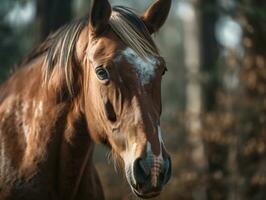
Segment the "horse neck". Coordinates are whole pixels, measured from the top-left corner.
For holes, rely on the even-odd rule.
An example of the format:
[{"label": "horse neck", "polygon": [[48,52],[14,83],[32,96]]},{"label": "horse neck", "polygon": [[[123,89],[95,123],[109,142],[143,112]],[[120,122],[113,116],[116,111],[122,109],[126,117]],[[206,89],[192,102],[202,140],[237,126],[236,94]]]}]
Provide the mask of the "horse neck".
[{"label": "horse neck", "polygon": [[61,191],[60,196],[62,199],[66,199],[70,196],[76,195],[79,185],[80,185],[82,176],[90,164],[92,166],[92,159],[93,149],[94,145],[90,137],[86,124],[85,117],[81,114],[77,114],[75,110],[71,110],[73,111],[68,114],[66,124],[66,128],[64,132],[60,150],[60,155],[58,181],[59,191]]},{"label": "horse neck", "polygon": [[[42,78],[42,72],[41,68],[43,59],[42,56],[28,65],[18,70],[3,86],[0,98],[0,117],[1,121],[0,126],[0,150],[5,153],[0,158],[0,163],[6,168],[5,173],[0,171],[0,177],[5,177],[12,169],[18,174],[13,177],[19,176],[28,179],[39,173],[44,173],[47,179],[61,191],[69,189],[66,185],[73,187],[73,183],[76,184],[76,180],[84,163],[86,155],[91,158],[93,144],[88,133],[84,116],[79,112],[77,101],[72,101],[68,100],[60,102],[57,101],[58,94],[43,90],[41,82]],[[7,151],[1,143],[4,143],[11,151]],[[5,162],[8,158],[11,162]],[[73,177],[66,180],[66,177]]]}]

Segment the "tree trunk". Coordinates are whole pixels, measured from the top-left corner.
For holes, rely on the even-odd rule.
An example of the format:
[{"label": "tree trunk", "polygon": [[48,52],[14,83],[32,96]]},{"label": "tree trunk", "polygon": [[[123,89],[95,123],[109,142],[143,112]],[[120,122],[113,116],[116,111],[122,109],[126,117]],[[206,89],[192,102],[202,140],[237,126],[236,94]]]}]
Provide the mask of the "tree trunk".
[{"label": "tree trunk", "polygon": [[[217,1],[209,0],[201,0],[200,6],[201,24],[201,38],[202,43],[201,47],[202,71],[206,79],[204,82],[203,93],[204,93],[203,97],[204,107],[205,111],[209,111],[213,110],[215,106],[216,96],[218,86],[217,69],[217,65],[219,52],[218,45],[215,35],[215,28],[218,17],[217,8],[218,8]],[[209,7],[212,10],[208,10]]]},{"label": "tree trunk", "polygon": [[[218,69],[218,64],[219,50],[218,45],[215,34],[216,23],[218,18],[218,14],[217,10],[219,7],[217,1],[209,0],[200,0],[201,27],[201,39],[202,43],[201,48],[201,64],[202,62],[201,68],[203,76],[203,80],[202,96],[204,108],[205,113],[209,114],[216,110],[217,113],[217,103],[216,98],[219,86],[218,81],[217,73]],[[207,199],[223,200],[227,199],[227,191],[228,187],[224,180],[227,173],[227,168],[228,150],[227,146],[221,143],[221,141],[212,140],[204,141],[206,156],[208,164],[208,181],[206,189]],[[215,137],[215,133],[214,129],[212,130],[205,130],[209,136],[211,138]]]},{"label": "tree trunk", "polygon": [[[197,176],[201,180],[205,173],[207,165],[204,151],[204,147],[203,142],[201,136],[201,122],[200,118],[202,113],[203,104],[202,99],[202,87],[200,79],[201,67],[201,56],[200,52],[201,48],[200,31],[201,31],[200,27],[201,21],[198,12],[196,8],[199,2],[195,1],[191,1],[186,3],[189,9],[188,14],[183,16],[184,38],[184,42],[185,64],[187,77],[186,90],[186,110],[187,122],[188,142],[190,147],[191,155],[191,162],[193,167],[192,171],[196,172]],[[196,200],[202,200],[206,199],[206,189],[203,183],[198,185],[193,192],[193,198]]]}]

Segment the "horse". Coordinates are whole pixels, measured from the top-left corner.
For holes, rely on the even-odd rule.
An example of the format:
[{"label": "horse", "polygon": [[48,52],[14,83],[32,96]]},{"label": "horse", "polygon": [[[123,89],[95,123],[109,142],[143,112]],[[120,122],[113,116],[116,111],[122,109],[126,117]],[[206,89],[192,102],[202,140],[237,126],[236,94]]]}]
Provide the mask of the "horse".
[{"label": "horse", "polygon": [[108,147],[118,162],[133,193],[139,198],[149,198],[158,196],[171,177],[171,160],[162,139],[160,124],[160,116],[162,111],[161,94],[161,83],[162,77],[166,70],[166,62],[160,54],[152,38],[152,34],[156,33],[166,21],[171,5],[171,0],[157,0],[141,15],[137,15],[129,8],[118,6],[112,8],[108,0],[93,0],[91,4],[91,10],[88,16],[70,23],[48,36],[46,40],[30,53],[12,75],[1,85],[0,92],[0,200],[37,200],[82,199],[100,200],[105,198],[101,183],[92,158],[95,144],[99,143]]}]

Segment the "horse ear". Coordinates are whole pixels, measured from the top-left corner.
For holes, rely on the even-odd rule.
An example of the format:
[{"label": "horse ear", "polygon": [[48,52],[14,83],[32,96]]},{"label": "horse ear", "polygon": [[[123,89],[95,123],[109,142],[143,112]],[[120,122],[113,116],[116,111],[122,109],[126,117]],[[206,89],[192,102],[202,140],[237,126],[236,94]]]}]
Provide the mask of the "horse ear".
[{"label": "horse ear", "polygon": [[110,3],[109,4],[108,0],[93,0],[92,3],[90,15],[90,25],[96,35],[101,33],[102,32],[103,32],[107,25],[112,11]]},{"label": "horse ear", "polygon": [[141,18],[147,27],[150,33],[152,34],[160,29],[165,22],[168,16],[170,10],[171,4],[171,0],[158,0],[146,10],[144,14]]}]

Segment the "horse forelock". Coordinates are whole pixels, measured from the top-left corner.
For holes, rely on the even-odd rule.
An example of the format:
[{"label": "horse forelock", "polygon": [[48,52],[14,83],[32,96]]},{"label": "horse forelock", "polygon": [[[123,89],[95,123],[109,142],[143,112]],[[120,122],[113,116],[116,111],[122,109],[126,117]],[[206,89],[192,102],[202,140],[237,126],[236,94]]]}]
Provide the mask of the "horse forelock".
[{"label": "horse forelock", "polygon": [[112,29],[125,44],[136,52],[141,58],[146,59],[152,56],[159,56],[158,50],[147,28],[142,20],[133,12],[128,8],[120,6],[113,7],[113,11],[109,22]]}]

